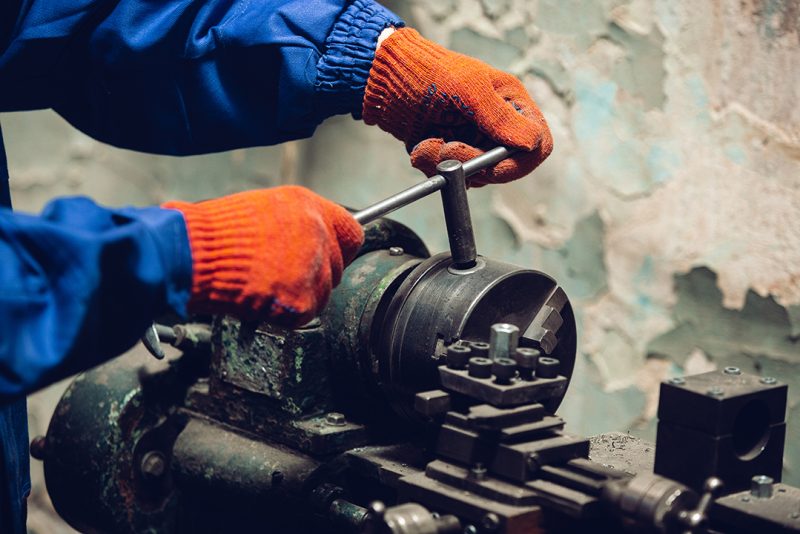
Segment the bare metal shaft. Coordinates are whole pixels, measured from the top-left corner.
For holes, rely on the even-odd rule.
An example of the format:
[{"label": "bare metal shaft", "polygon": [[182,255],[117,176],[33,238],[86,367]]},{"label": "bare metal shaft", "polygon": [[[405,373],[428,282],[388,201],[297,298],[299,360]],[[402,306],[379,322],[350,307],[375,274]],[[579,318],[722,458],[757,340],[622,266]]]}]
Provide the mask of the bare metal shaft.
[{"label": "bare metal shaft", "polygon": [[354,218],[362,225],[369,223],[415,201],[423,198],[441,189],[446,185],[446,179],[438,174],[425,181],[417,184],[386,199],[353,214]]},{"label": "bare metal shaft", "polygon": [[438,164],[437,169],[441,175],[445,177],[447,184],[442,190],[442,200],[452,259],[454,267],[458,269],[468,269],[474,267],[476,263],[477,254],[466,190],[466,181],[462,163],[456,160],[448,160]]},{"label": "bare metal shaft", "polygon": [[[353,214],[354,218],[361,224],[365,225],[398,209],[442,189],[447,182],[443,176],[436,175],[428,179],[375,204]],[[503,147],[497,147],[477,157],[463,163],[463,170],[466,177],[473,175],[488,167],[492,166],[513,154],[516,150]]]}]

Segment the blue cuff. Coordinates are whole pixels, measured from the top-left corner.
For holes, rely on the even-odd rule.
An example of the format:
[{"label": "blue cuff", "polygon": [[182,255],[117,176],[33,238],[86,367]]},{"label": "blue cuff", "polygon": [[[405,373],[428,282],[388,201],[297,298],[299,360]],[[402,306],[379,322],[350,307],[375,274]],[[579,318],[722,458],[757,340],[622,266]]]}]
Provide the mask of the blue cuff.
[{"label": "blue cuff", "polygon": [[187,305],[190,295],[192,284],[193,265],[189,240],[184,218],[180,211],[155,207],[123,208],[117,211],[124,212],[133,209],[136,218],[147,226],[156,244],[165,275],[166,304],[176,313],[185,319],[187,315]]},{"label": "blue cuff", "polygon": [[317,109],[326,111],[327,116],[338,114],[351,113],[357,118],[361,117],[364,93],[372,64],[379,35],[389,26],[401,27],[405,24],[399,17],[387,9],[371,0],[355,0],[342,14],[335,24],[331,33],[326,41],[326,51],[317,64],[317,75],[315,86]]}]

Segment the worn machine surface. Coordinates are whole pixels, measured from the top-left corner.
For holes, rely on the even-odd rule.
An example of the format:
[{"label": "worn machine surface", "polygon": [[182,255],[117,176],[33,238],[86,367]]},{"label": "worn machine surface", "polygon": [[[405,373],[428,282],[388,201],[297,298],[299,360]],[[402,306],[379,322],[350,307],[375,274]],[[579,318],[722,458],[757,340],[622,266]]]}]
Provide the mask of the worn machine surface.
[{"label": "worn machine surface", "polygon": [[[153,326],[146,343],[160,357],[159,339],[176,347],[161,362],[140,351],[79,376],[60,400],[47,434],[32,443],[32,453],[44,461],[48,490],[59,513],[78,530],[90,532],[200,532],[458,534],[515,534],[562,530],[694,532],[800,532],[800,490],[780,484],[788,388],[773,378],[746,375],[736,367],[662,383],[657,447],[618,433],[588,439],[566,433],[557,409],[570,383],[577,343],[573,311],[565,292],[548,275],[476,255],[466,199],[464,177],[509,154],[501,148],[476,161],[442,163],[440,175],[355,215],[366,229],[366,242],[321,316],[302,328],[288,330],[265,324],[243,323],[229,317],[197,318],[197,323]],[[436,190],[441,190],[452,251],[432,256],[412,230],[379,216]]]}]

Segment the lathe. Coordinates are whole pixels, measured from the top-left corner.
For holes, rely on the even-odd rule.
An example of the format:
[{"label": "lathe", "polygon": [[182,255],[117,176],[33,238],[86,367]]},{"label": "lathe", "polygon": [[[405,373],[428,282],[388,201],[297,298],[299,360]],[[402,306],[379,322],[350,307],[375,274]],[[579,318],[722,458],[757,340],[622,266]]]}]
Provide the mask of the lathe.
[{"label": "lathe", "polygon": [[[366,242],[320,317],[297,329],[241,322],[230,317],[196,318],[191,324],[156,324],[145,339],[152,352],[160,357],[162,341],[177,348],[160,362],[141,350],[77,377],[58,404],[46,436],[33,441],[31,454],[44,461],[47,487],[57,512],[82,532],[261,532],[265,533],[524,534],[542,531],[800,532],[800,490],[780,483],[788,386],[773,378],[748,375],[735,367],[662,382],[656,446],[623,434],[607,434],[588,439],[567,433],[557,410],[569,386],[578,342],[573,311],[566,293],[547,274],[482,257],[475,251],[464,179],[510,154],[498,148],[475,161],[442,163],[440,174],[354,216],[365,225]],[[409,228],[380,216],[435,191],[441,191],[451,251],[431,256],[423,242]]]}]

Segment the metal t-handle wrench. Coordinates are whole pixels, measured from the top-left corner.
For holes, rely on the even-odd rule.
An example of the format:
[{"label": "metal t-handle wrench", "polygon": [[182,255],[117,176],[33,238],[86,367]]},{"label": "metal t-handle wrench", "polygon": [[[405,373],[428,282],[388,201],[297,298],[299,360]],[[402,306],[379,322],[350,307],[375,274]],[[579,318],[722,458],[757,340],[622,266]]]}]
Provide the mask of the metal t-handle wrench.
[{"label": "metal t-handle wrench", "polygon": [[440,174],[434,176],[352,215],[362,226],[370,222],[437,191],[442,190],[442,199],[452,258],[456,269],[469,269],[475,265],[477,255],[466,193],[466,178],[505,159],[517,151],[498,146],[477,157],[462,163],[455,160],[449,160],[441,163],[436,167]]}]

